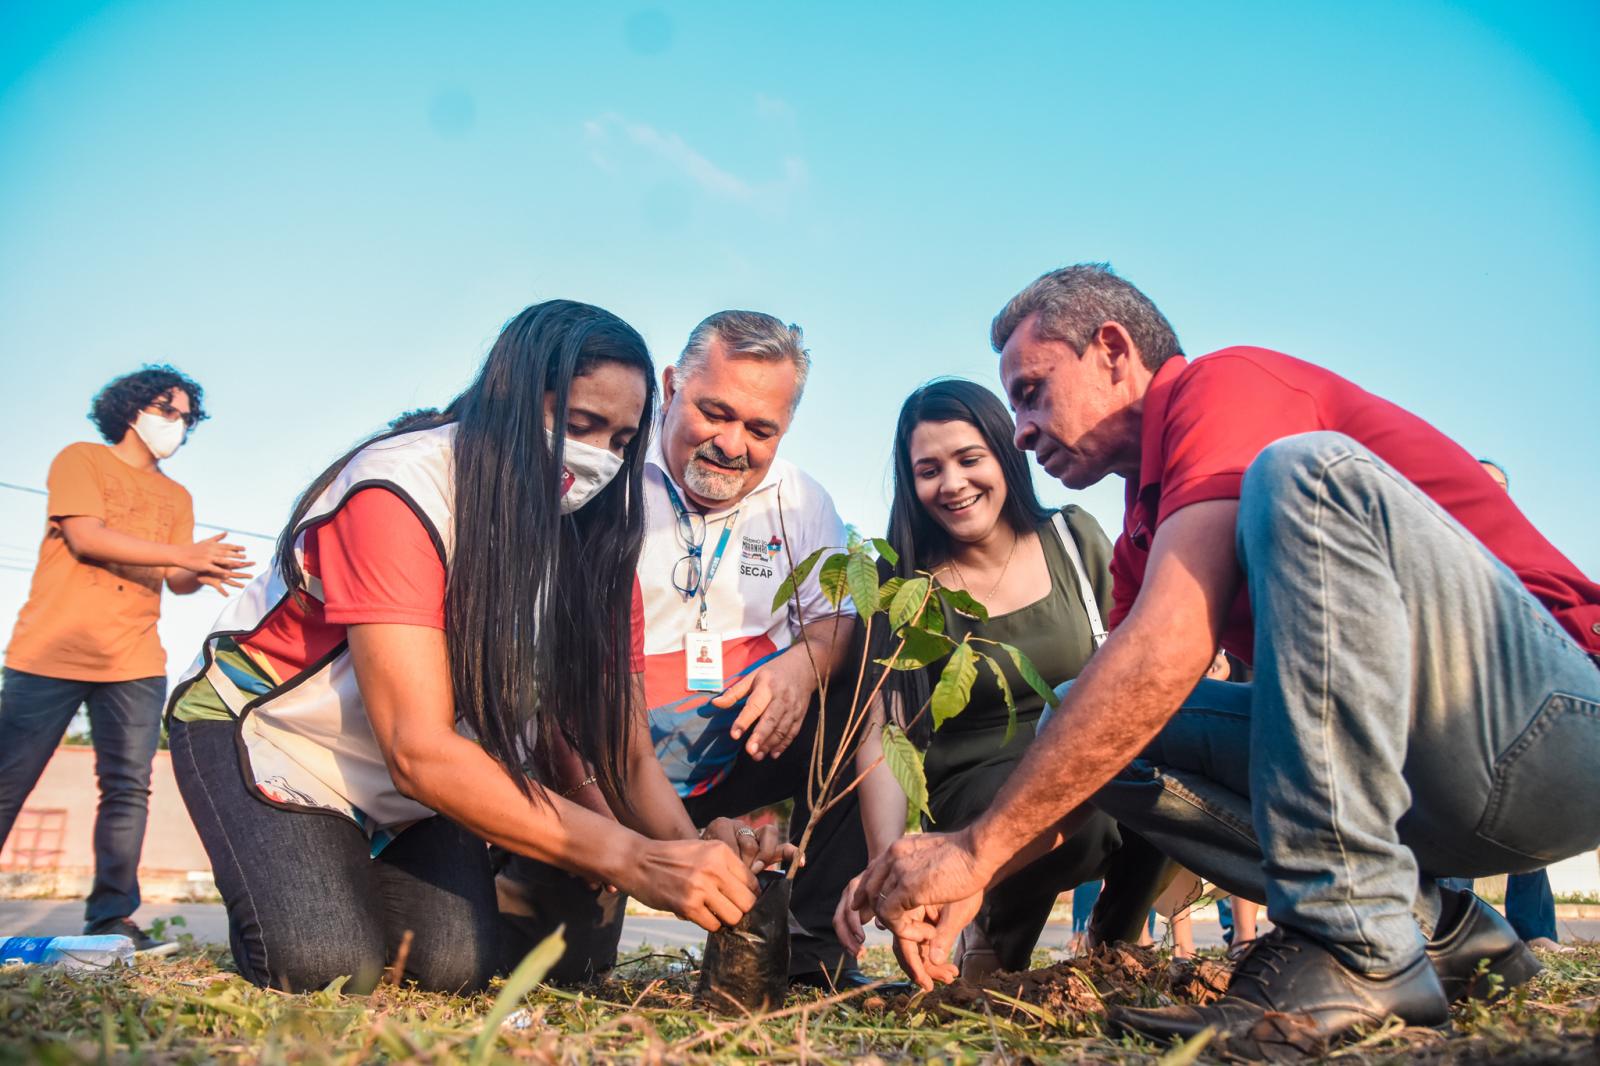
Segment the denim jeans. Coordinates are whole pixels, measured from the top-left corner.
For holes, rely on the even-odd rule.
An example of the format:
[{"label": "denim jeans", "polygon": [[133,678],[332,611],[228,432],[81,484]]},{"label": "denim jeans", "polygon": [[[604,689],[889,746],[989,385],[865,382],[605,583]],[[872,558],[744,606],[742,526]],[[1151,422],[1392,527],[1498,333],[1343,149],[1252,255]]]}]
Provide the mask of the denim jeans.
[{"label": "denim jeans", "polygon": [[1265,448],[1244,475],[1235,541],[1254,616],[1256,676],[1249,685],[1204,680],[1148,748],[1095,797],[1095,802],[1188,868],[1247,898],[1265,899],[1271,921],[1315,936],[1357,971],[1384,975],[1414,962],[1440,913],[1436,877],[1532,870],[1600,842],[1600,670],[1511,572],[1434,502],[1371,452],[1342,434],[1314,433],[1285,438]]},{"label": "denim jeans", "polygon": [[1558,940],[1553,892],[1546,871],[1542,870],[1513,874],[1508,877],[1505,899],[1505,911],[1507,919],[1523,940],[1545,939]]},{"label": "denim jeans", "polygon": [[95,879],[86,904],[86,929],[133,915],[141,905],[138,866],[147,823],[152,759],[157,748],[166,683],[164,677],[100,683],[59,679],[5,668],[0,696],[0,845],[8,837],[17,816],[59,744],[79,706],[87,703],[100,793],[94,828]]},{"label": "denim jeans", "polygon": [[428,818],[399,833],[374,859],[367,836],[352,820],[335,813],[289,811],[272,805],[246,782],[236,746],[237,726],[224,721],[172,722],[170,740],[177,783],[207,853],[228,913],[231,950],[239,972],[254,984],[290,992],[314,991],[343,976],[345,992],[369,992],[396,958],[408,930],[412,936],[402,976],[427,990],[453,992],[479,990],[507,962],[486,845],[441,815]]}]

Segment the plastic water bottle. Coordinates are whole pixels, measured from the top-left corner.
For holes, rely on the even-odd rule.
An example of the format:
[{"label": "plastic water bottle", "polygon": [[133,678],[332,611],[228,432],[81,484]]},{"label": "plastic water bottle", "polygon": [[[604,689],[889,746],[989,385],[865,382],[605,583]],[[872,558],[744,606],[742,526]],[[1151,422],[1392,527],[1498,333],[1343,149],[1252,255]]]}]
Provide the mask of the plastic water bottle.
[{"label": "plastic water bottle", "polygon": [[120,935],[84,935],[86,936],[20,937],[0,938],[0,965],[18,963],[42,965],[58,965],[68,970],[99,970],[132,963],[136,948],[130,938]]}]

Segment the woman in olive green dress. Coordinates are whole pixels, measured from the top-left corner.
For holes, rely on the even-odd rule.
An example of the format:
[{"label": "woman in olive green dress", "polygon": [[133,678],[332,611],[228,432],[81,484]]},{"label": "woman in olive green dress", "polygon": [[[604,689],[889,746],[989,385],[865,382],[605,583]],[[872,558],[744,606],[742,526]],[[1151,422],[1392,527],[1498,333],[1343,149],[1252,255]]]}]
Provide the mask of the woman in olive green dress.
[{"label": "woman in olive green dress", "polygon": [[[1111,604],[1110,543],[1093,518],[1073,505],[1054,512],[1039,504],[1023,453],[1013,445],[1013,422],[998,398],[978,384],[954,379],[935,381],[913,392],[901,409],[894,446],[895,489],[888,538],[898,553],[900,577],[926,570],[946,588],[965,590],[988,609],[986,623],[946,609],[945,633],[959,641],[966,633],[1019,647],[1053,687],[1076,676],[1104,636],[1104,612]],[[1108,817],[1098,813],[1059,847],[991,890],[957,947],[957,964],[968,978],[999,968],[1024,970],[1058,894],[1103,876],[1108,881],[1090,928],[1095,940],[1135,939],[1159,887],[1164,860],[1140,839],[1131,838]],[[929,736],[925,715],[910,730],[925,749],[932,823],[941,831],[960,830],[987,808],[1030,744],[1044,703],[1006,660],[1004,667],[1017,707],[1016,731],[1007,739],[1008,711],[993,675],[981,670],[965,710]],[[906,822],[905,796],[881,762],[862,783],[861,808],[871,858],[880,854],[903,833]],[[923,706],[943,662],[921,671],[893,674],[874,713],[880,723],[887,712],[903,724]],[[860,950],[860,921],[842,901],[834,922],[845,947]],[[879,760],[879,729],[874,722],[857,762],[863,771]],[[875,660],[888,656],[888,647],[873,650]]]}]

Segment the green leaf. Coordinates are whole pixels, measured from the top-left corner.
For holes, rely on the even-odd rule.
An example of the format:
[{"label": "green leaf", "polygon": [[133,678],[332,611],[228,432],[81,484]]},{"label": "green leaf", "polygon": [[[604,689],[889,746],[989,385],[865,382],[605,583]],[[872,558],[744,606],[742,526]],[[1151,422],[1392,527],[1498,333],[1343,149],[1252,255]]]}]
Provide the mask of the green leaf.
[{"label": "green leaf", "polygon": [[891,630],[897,631],[920,613],[929,592],[930,583],[927,578],[917,577],[904,582],[891,604],[889,610]]},{"label": "green leaf", "polygon": [[821,590],[832,606],[838,607],[847,592],[846,568],[849,556],[841,552],[828,557],[822,564],[818,574],[818,580]]},{"label": "green leaf", "polygon": [[899,562],[899,555],[887,540],[880,538],[872,538],[870,542],[874,547],[880,556],[892,566],[897,566]]},{"label": "green leaf", "polygon": [[1008,654],[1021,677],[1034,691],[1040,695],[1046,705],[1053,708],[1057,706],[1059,702],[1052,688],[1035,667],[1025,654],[1015,647],[1006,643],[994,642]]},{"label": "green leaf", "polygon": [[878,664],[900,671],[921,669],[949,654],[956,645],[947,637],[908,627],[901,635],[905,644],[895,659],[877,659]]},{"label": "green leaf", "polygon": [[502,989],[484,1020],[483,1027],[473,1048],[470,1061],[474,1066],[478,1066],[487,1061],[499,1034],[500,1027],[522,999],[538,985],[561,958],[566,949],[563,924],[533,948],[506,979]]},{"label": "green leaf", "polygon": [[978,657],[989,666],[1002,693],[1008,714],[1007,726],[1002,745],[1009,744],[1014,735],[1017,723],[1017,711],[1015,701],[1009,683],[999,662],[991,656],[983,653],[978,653]]},{"label": "green leaf", "polygon": [[880,586],[878,608],[882,611],[888,611],[895,595],[904,584],[905,579],[896,576],[890,578]]},{"label": "green leaf", "polygon": [[931,823],[933,819],[928,807],[928,791],[922,755],[902,729],[894,723],[884,725],[881,742],[885,761],[907,799],[907,830],[915,828],[920,817],[925,814]]},{"label": "green leaf", "polygon": [[958,645],[945,666],[933,691],[931,706],[935,731],[947,720],[956,716],[964,710],[970,700],[971,688],[977,677],[974,649],[970,643],[964,642]]},{"label": "green leaf", "polygon": [[796,588],[803,583],[815,565],[827,548],[819,548],[804,559],[787,575],[775,593],[772,602],[772,609],[775,613],[789,601],[794,594]]},{"label": "green leaf", "polygon": [[854,552],[849,555],[846,567],[847,583],[859,617],[864,621],[878,610],[879,596],[877,562],[864,552]]},{"label": "green leaf", "polygon": [[946,628],[944,610],[937,597],[931,597],[916,621],[915,626],[929,633],[938,634],[945,634]]},{"label": "green leaf", "polygon": [[950,589],[940,586],[937,590],[945,603],[958,612],[987,623],[989,616],[987,609],[966,591],[959,589]]}]

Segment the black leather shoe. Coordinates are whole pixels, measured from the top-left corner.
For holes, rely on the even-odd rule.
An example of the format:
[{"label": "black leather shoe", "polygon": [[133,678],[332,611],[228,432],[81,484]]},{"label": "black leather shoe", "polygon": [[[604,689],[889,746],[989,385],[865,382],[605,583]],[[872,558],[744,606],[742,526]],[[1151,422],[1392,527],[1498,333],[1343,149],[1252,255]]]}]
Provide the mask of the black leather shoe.
[{"label": "black leather shoe", "polygon": [[[1455,1002],[1470,998],[1493,999],[1530,979],[1543,969],[1542,965],[1504,917],[1471,891],[1443,892],[1445,912],[1456,915],[1448,928],[1436,930],[1434,938],[1427,943],[1426,952],[1450,1001]],[[1478,966],[1486,960],[1488,964],[1481,973]]]},{"label": "black leather shoe", "polygon": [[1187,1039],[1208,1027],[1217,1029],[1217,1050],[1252,1058],[1273,1057],[1283,1054],[1316,1054],[1356,1034],[1358,1029],[1377,1025],[1392,1014],[1412,1025],[1438,1027],[1448,1020],[1448,1004],[1434,970],[1426,956],[1388,977],[1374,978],[1350,970],[1315,939],[1280,926],[1257,940],[1237,965],[1226,996],[1209,1006],[1177,1006],[1153,1009],[1114,1007],[1107,1011],[1112,1031],[1136,1034],[1163,1042],[1176,1038]]},{"label": "black leather shoe", "polygon": [[872,985],[877,985],[876,991],[882,995],[907,994],[916,991],[916,986],[907,981],[882,979],[868,976],[855,965],[846,965],[837,970],[814,970],[790,975],[790,984],[821,989],[829,993],[860,990]]}]

